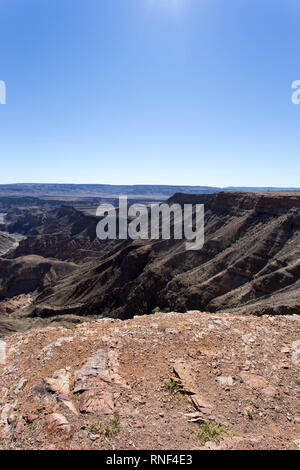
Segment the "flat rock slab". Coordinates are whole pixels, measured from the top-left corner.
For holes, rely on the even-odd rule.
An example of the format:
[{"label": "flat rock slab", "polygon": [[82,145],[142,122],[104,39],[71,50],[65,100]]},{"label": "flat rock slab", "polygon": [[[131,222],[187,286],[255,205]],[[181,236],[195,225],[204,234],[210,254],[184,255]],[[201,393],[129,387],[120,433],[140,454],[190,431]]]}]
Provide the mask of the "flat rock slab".
[{"label": "flat rock slab", "polygon": [[114,396],[111,384],[112,380],[110,362],[108,352],[102,349],[101,349],[88,359],[84,365],[76,375],[74,393],[82,393],[82,395],[79,408],[81,413],[94,413],[106,415],[112,415],[114,411]]},{"label": "flat rock slab", "polygon": [[178,377],[184,386],[184,389],[188,390],[191,393],[196,394],[197,392],[197,388],[195,383],[195,379],[193,371],[191,365],[180,359],[176,361],[173,368],[175,373]]},{"label": "flat rock slab", "polygon": [[109,361],[107,352],[105,350],[101,349],[92,356],[87,361],[77,374],[76,377],[74,392],[75,393],[81,392],[89,390],[95,386],[95,378],[97,379],[96,384],[100,380],[103,386],[111,381],[109,370]]},{"label": "flat rock slab", "polygon": [[45,418],[45,422],[47,426],[49,432],[53,432],[63,434],[70,434],[71,430],[71,427],[68,421],[63,415],[56,413],[52,413]]},{"label": "flat rock slab", "polygon": [[61,369],[53,373],[53,377],[44,379],[44,384],[47,391],[54,394],[59,402],[61,402],[71,411],[75,414],[79,414],[74,404],[71,399],[70,394],[70,373],[65,369]]},{"label": "flat rock slab", "polygon": [[7,343],[4,341],[0,340],[0,365],[5,365],[6,363],[6,349]]},{"label": "flat rock slab", "polygon": [[293,364],[297,366],[300,366],[300,340],[299,340],[292,342],[292,355],[291,359]]},{"label": "flat rock slab", "polygon": [[113,414],[114,410],[114,397],[111,389],[108,389],[104,391],[99,391],[95,390],[87,391],[83,393],[82,398],[80,402],[80,412],[85,413],[91,413],[98,414],[109,415]]},{"label": "flat rock slab", "polygon": [[187,392],[187,393],[191,394],[191,400],[196,409],[205,413],[206,414],[210,414],[213,407],[205,399],[199,392],[195,379],[194,372],[191,365],[181,359],[180,359],[175,362],[174,367],[174,371],[179,378],[183,387],[183,391]]},{"label": "flat rock slab", "polygon": [[240,375],[244,382],[249,386],[253,388],[265,388],[268,386],[268,382],[261,376],[256,374],[245,372],[241,372]]}]

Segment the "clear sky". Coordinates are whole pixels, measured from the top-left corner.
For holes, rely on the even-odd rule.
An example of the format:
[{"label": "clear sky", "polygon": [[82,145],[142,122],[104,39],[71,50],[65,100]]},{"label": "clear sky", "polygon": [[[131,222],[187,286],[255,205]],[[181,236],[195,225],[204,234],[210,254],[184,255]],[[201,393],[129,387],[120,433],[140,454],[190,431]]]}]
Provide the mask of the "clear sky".
[{"label": "clear sky", "polygon": [[300,78],[300,0],[0,0],[0,79],[7,83],[7,105],[0,105],[0,183],[31,182],[139,184],[175,184],[229,186],[300,186],[300,107],[291,103],[291,83]]}]

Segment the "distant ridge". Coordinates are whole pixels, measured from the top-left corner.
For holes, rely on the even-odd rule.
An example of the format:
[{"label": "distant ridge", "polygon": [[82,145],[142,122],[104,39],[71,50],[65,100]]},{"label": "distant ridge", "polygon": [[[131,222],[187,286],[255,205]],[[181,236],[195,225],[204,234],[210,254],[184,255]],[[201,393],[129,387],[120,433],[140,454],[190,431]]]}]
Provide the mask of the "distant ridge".
[{"label": "distant ridge", "polygon": [[95,197],[108,198],[117,197],[123,193],[134,199],[166,199],[176,193],[199,194],[210,194],[222,191],[232,191],[236,190],[255,191],[300,191],[300,188],[257,187],[228,187],[224,188],[220,187],[202,186],[168,185],[118,185],[96,184],[65,184],[22,183],[18,184],[10,184],[0,185],[0,196],[24,196],[47,197]]}]

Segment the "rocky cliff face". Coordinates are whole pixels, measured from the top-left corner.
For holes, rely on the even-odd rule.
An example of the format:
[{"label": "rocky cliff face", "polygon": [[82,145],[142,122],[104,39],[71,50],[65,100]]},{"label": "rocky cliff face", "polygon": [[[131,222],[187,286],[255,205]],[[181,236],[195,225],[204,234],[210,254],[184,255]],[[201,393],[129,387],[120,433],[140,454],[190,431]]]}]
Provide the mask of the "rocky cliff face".
[{"label": "rocky cliff face", "polygon": [[[206,310],[211,312],[226,311],[249,314],[283,314],[300,312],[300,244],[300,193],[221,192],[209,195],[197,195],[177,194],[170,199],[169,204],[203,203],[205,207],[205,243],[202,251],[186,252],[185,241],[174,240],[99,242],[96,236],[97,218],[66,205],[49,211],[34,210],[28,216],[28,209],[23,209],[18,213],[7,214],[11,231],[22,231],[27,237],[8,257],[16,262],[20,257],[26,266],[26,258],[35,254],[47,259],[42,263],[52,263],[51,258],[71,262],[71,269],[58,277],[53,276],[48,284],[36,279],[33,284],[28,269],[23,270],[22,283],[17,275],[18,288],[3,290],[2,299],[7,292],[22,294],[35,291],[33,302],[21,313],[32,318],[50,318],[57,315],[108,316],[125,319],[137,314],[150,314],[156,306],[165,311],[175,310],[180,312],[192,309]],[[11,276],[7,276],[4,262],[1,277],[6,279],[6,284],[13,281]]]},{"label": "rocky cliff face", "polygon": [[1,232],[0,233],[0,256],[4,255],[15,248],[16,248],[17,244],[16,238],[8,234]]},{"label": "rocky cliff face", "polygon": [[247,314],[252,313],[260,315],[266,313],[300,313],[300,244],[300,194],[272,194],[226,192],[212,195],[175,195],[169,203],[205,203],[205,243],[202,250],[193,252],[185,251],[185,241],[169,240],[125,242],[116,246],[98,263],[81,267],[77,277],[67,278],[55,287],[51,295],[42,294],[37,300],[32,315],[51,316],[52,307],[57,311],[82,315],[96,314],[127,318],[132,315],[149,313],[157,306],[166,311],[170,310],[183,311],[191,309],[207,310],[212,312],[234,310]]},{"label": "rocky cliff face", "polygon": [[85,262],[96,257],[100,258],[102,254],[108,250],[115,243],[101,243],[96,236],[96,228],[98,220],[95,216],[89,215],[70,206],[63,205],[55,209],[47,211],[38,209],[24,209],[18,213],[14,211],[8,214],[7,219],[6,231],[21,233],[26,236],[20,243],[18,247],[10,254],[10,258],[15,258],[26,255],[36,255],[81,263]]},{"label": "rocky cliff face", "polygon": [[0,300],[14,297],[20,294],[24,294],[45,288],[57,283],[59,279],[73,272],[78,268],[74,263],[67,263],[56,260],[47,260],[35,255],[9,260],[11,259],[0,259]]},{"label": "rocky cliff face", "polygon": [[300,192],[283,192],[271,191],[265,192],[259,191],[245,192],[226,191],[228,192],[221,192],[211,195],[204,195],[176,194],[169,199],[169,203],[190,204],[205,204],[207,209],[213,210],[216,213],[220,213],[237,214],[241,211],[250,210],[254,211],[258,214],[272,214],[274,215],[287,212],[294,209],[299,211],[300,207]]},{"label": "rocky cliff face", "polygon": [[19,242],[23,237],[15,234],[10,234],[4,231],[1,231],[1,227],[5,227],[5,225],[6,213],[1,213],[0,211],[0,256],[2,256],[12,251],[17,247]]},{"label": "rocky cliff face", "polygon": [[80,263],[99,255],[105,248],[96,237],[96,226],[98,221],[96,217],[88,216],[72,207],[68,206],[63,206],[49,211],[37,209],[24,209],[18,212],[14,210],[8,214],[7,219],[6,230],[23,234],[25,237],[20,241],[19,245],[8,257],[15,258],[30,255],[38,255],[47,258],[53,258]]},{"label": "rocky cliff face", "polygon": [[15,334],[0,340],[0,448],[5,449],[175,449],[300,449],[299,378],[300,354],[300,316],[259,317],[217,314],[213,315],[194,311],[183,314],[157,314],[126,321],[104,319],[67,328],[54,327]]}]

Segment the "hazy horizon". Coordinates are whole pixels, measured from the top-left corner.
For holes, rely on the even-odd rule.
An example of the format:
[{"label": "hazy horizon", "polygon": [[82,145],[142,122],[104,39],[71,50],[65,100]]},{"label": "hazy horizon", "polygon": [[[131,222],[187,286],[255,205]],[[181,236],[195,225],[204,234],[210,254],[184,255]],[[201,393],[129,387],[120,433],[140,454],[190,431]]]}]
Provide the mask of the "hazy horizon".
[{"label": "hazy horizon", "polygon": [[196,184],[198,185],[180,184],[169,184],[157,183],[153,184],[149,183],[131,184],[127,184],[101,183],[67,183],[45,182],[19,182],[15,183],[0,183],[0,187],[7,186],[40,186],[96,186],[123,187],[154,187],[177,188],[181,187],[192,188],[203,188],[220,190],[221,189],[228,190],[233,189],[248,190],[246,189],[253,190],[300,190],[300,186],[291,187],[287,186],[245,186],[241,185],[237,186],[214,186],[204,185]]}]

